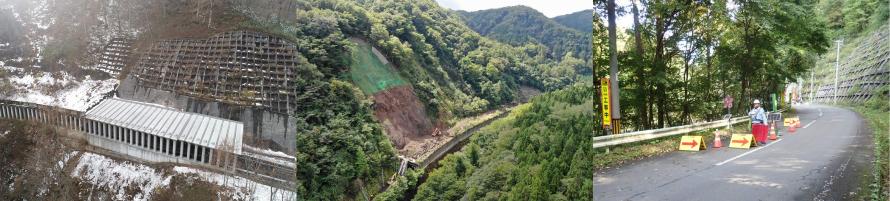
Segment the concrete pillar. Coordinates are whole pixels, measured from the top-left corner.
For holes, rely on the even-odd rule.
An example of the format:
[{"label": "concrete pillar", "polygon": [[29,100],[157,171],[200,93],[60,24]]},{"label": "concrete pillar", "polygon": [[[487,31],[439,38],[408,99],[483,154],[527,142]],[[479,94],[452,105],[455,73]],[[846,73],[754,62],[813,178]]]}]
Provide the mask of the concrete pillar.
[{"label": "concrete pillar", "polygon": [[184,143],[185,151],[184,158],[190,159],[191,155],[190,150],[191,143]]},{"label": "concrete pillar", "polygon": [[201,150],[199,156],[198,161],[204,163],[206,161],[207,153],[208,155],[207,150],[207,148],[202,146],[200,150]]}]

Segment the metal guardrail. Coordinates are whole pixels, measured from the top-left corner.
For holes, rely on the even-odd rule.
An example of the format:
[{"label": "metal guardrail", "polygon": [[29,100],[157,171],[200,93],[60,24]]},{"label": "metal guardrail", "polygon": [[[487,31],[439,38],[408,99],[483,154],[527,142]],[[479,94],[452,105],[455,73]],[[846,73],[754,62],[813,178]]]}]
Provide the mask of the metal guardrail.
[{"label": "metal guardrail", "polygon": [[[639,131],[614,135],[601,136],[593,138],[593,148],[599,148],[623,144],[638,142],[658,138],[688,133],[701,130],[727,126],[727,119],[714,121],[697,123],[688,125],[665,128],[649,130]],[[729,124],[733,125],[738,123],[750,121],[749,117],[743,116],[729,119]]]},{"label": "metal guardrail", "polygon": [[[648,140],[675,135],[691,133],[692,132],[701,130],[727,126],[727,119],[723,119],[709,122],[701,122],[688,125],[664,128],[640,131],[595,137],[593,139],[593,148],[600,148],[623,144],[638,142]],[[738,123],[751,121],[749,116],[740,116],[729,119],[729,125],[733,125]],[[781,109],[774,113],[782,114],[786,109]],[[767,112],[768,117],[771,112]]]}]

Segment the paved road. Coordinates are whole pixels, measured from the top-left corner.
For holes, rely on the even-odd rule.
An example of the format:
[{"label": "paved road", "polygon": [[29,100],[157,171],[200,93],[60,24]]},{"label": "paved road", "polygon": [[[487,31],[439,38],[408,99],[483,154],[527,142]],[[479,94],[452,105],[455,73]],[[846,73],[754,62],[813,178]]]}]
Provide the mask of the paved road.
[{"label": "paved road", "polygon": [[[660,156],[636,161],[620,167],[612,168],[598,172],[595,178],[595,201],[606,200],[850,200],[851,194],[856,192],[862,170],[869,168],[873,153],[871,136],[864,124],[862,118],[852,111],[833,107],[816,105],[796,106],[803,127],[792,134],[784,132],[780,140],[771,142],[765,146],[748,150],[727,148],[711,149],[701,152],[683,152],[677,151]],[[724,145],[728,145],[728,138],[723,138]]]}]

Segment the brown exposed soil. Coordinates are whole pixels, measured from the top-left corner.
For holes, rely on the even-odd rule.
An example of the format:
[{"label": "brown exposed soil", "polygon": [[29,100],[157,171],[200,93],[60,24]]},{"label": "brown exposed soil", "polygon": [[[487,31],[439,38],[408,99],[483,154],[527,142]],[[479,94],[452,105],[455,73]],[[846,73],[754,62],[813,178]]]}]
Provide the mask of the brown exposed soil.
[{"label": "brown exposed soil", "polygon": [[377,93],[373,95],[375,115],[378,121],[382,122],[387,134],[395,145],[397,149],[402,149],[407,144],[412,141],[421,141],[432,136],[434,128],[427,114],[423,105],[413,92],[413,88],[409,85],[405,85],[391,88]]}]

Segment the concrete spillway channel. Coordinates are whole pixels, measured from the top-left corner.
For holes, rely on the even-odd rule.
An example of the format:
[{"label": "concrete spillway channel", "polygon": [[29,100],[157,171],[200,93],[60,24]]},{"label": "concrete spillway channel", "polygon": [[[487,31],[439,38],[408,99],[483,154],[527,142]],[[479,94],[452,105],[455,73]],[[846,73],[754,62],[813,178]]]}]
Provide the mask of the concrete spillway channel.
[{"label": "concrete spillway channel", "polygon": [[15,119],[38,122],[61,129],[70,136],[87,141],[91,150],[132,160],[147,163],[170,163],[202,168],[241,176],[267,185],[289,189],[295,187],[295,163],[247,149],[242,150],[241,137],[243,126],[240,122],[233,121],[192,113],[183,112],[155,105],[114,98],[109,98],[92,107],[86,112],[82,112],[55,107],[23,102],[0,100],[0,118]]}]

